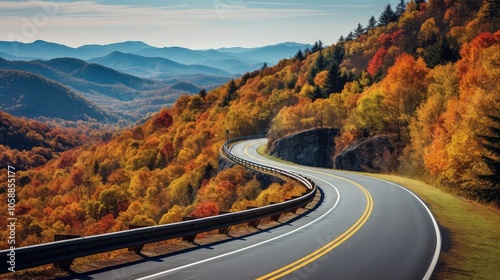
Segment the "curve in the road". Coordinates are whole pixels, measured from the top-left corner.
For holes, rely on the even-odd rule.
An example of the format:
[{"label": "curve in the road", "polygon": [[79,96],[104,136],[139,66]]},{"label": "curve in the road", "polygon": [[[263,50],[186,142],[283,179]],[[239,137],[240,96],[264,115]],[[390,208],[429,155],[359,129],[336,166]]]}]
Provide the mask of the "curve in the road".
[{"label": "curve in the road", "polygon": [[[373,209],[373,199],[369,192],[363,186],[358,183],[343,177],[308,168],[293,165],[295,169],[314,173],[346,181],[360,188],[365,194],[367,202],[365,211],[359,220],[348,230],[341,235],[324,246],[296,261],[256,279],[258,280],[271,279],[278,279],[287,275],[305,266],[318,259],[337,247],[353,235],[366,223]],[[438,225],[430,210],[420,198],[410,191],[396,184],[379,179],[374,179],[395,186],[407,192],[419,202],[426,211],[430,218],[435,231],[436,245],[432,259],[422,279],[430,279],[430,278],[438,260],[441,247],[441,238]],[[244,151],[245,156],[259,162],[263,159],[249,153],[250,148],[255,151],[258,145],[264,143],[257,140],[249,143],[245,146]],[[282,168],[287,165],[281,165]],[[365,177],[364,175],[357,175]]]},{"label": "curve in the road", "polygon": [[265,140],[252,140],[238,143],[231,147],[231,152],[237,156],[259,163],[301,174],[312,179],[321,189],[322,199],[315,208],[308,210],[301,218],[271,229],[264,230],[257,234],[240,238],[214,246],[202,247],[173,255],[154,258],[154,260],[123,267],[118,271],[112,269],[84,275],[86,279],[255,279],[429,279],[436,264],[440,249],[440,236],[437,224],[430,211],[417,196],[400,186],[380,180],[353,173],[281,163],[269,160],[257,154],[256,148],[266,142]]},{"label": "curve in the road", "polygon": [[337,194],[337,198],[334,205],[329,209],[324,214],[312,221],[291,231],[255,244],[239,249],[220,255],[216,256],[206,259],[181,266],[143,277],[136,279],[139,280],[143,280],[154,279],[171,273],[175,271],[180,270],[201,264],[209,262],[226,257],[243,252],[244,251],[272,242],[290,235],[302,230],[317,222],[323,218],[328,215],[335,209],[339,202],[340,196],[336,187],[332,184],[324,180],[318,178],[319,181],[323,181],[323,183],[330,185],[334,189]]}]

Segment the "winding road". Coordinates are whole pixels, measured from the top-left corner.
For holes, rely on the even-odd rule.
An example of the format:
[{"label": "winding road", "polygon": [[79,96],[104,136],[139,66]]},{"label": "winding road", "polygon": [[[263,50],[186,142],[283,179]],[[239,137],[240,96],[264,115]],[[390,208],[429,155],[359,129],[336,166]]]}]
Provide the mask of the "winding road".
[{"label": "winding road", "polygon": [[429,279],[437,263],[441,246],[441,239],[437,224],[430,211],[418,197],[409,191],[392,183],[360,175],[354,173],[275,162],[257,155],[256,148],[266,143],[265,138],[240,142],[231,147],[231,153],[247,160],[299,173],[311,179],[321,188],[321,199],[318,205],[304,214],[301,218],[258,233],[208,246],[201,246],[195,249],[134,263],[129,265],[102,270],[83,275],[73,275],[78,279],[262,279]]}]

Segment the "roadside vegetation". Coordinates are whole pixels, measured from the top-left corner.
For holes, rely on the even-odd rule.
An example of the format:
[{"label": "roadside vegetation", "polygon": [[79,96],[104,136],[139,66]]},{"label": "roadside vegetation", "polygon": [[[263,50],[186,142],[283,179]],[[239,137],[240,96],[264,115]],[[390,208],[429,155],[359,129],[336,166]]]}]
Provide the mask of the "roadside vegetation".
[{"label": "roadside vegetation", "polygon": [[[471,201],[446,192],[421,181],[394,175],[363,173],[361,174],[392,182],[402,186],[413,192],[423,200],[430,209],[439,224],[442,237],[442,248],[438,264],[433,275],[433,279],[498,279],[500,275],[498,268],[500,261],[500,237],[497,232],[500,227],[500,210],[494,206],[486,205]],[[266,145],[258,147],[257,152],[266,158],[280,162],[286,162],[266,153]]]},{"label": "roadside vegetation", "polygon": [[[3,117],[1,129],[3,160],[16,166],[18,180],[16,197],[20,200],[17,206],[19,245],[24,246],[52,241],[54,234],[75,234],[86,236],[124,230],[133,225],[149,226],[181,221],[183,216],[203,217],[217,214],[219,210],[240,210],[271,191],[283,196],[298,191],[287,185],[264,190],[256,179],[237,166],[218,173],[219,148],[228,138],[267,133],[270,143],[292,133],[315,128],[338,128],[341,134],[335,141],[337,153],[370,137],[389,136],[405,148],[396,156],[386,156],[397,168],[389,171],[429,178],[442,188],[450,190],[464,198],[498,205],[500,197],[500,148],[498,144],[500,132],[499,89],[500,41],[498,1],[453,1],[431,0],[401,2],[394,11],[389,4],[377,20],[371,17],[366,27],[360,25],[346,37],[340,38],[336,44],[325,46],[318,40],[311,49],[300,51],[292,58],[282,60],[272,67],[265,66],[208,92],[202,90],[194,96],[182,95],[171,108],[162,110],[140,125],[107,135],[98,144],[72,135],[74,130],[50,130],[35,123],[29,124],[32,129],[21,136],[6,129],[17,126],[10,116]],[[0,249],[8,248],[6,218],[0,221]],[[7,201],[7,191],[0,186],[0,200]],[[7,173],[4,168],[0,173],[0,181],[7,182]],[[0,212],[7,213],[7,204],[1,204]],[[495,241],[491,238],[481,242]]]}]

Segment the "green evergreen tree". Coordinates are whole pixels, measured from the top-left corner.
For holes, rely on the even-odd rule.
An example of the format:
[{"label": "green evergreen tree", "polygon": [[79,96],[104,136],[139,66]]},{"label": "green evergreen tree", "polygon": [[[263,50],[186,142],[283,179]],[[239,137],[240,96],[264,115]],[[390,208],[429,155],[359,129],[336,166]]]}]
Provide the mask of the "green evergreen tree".
[{"label": "green evergreen tree", "polygon": [[326,99],[330,94],[335,93],[340,93],[342,90],[346,82],[341,72],[338,64],[337,63],[333,63],[328,71],[327,76],[323,90],[323,95]]},{"label": "green evergreen tree", "polygon": [[315,63],[311,69],[308,76],[308,83],[312,85],[314,85],[315,84],[314,79],[318,72],[322,71],[326,66],[325,58],[324,58],[322,53],[320,50],[318,57],[315,62]]},{"label": "green evergreen tree", "polygon": [[319,71],[315,64],[313,65],[307,76],[307,80],[310,85],[315,85],[315,84],[314,80],[316,75]]},{"label": "green evergreen tree", "polygon": [[339,66],[340,64],[344,60],[345,54],[345,49],[343,45],[337,45],[334,48],[333,53],[333,57],[334,63],[336,62]]},{"label": "green evergreen tree", "polygon": [[229,105],[229,102],[237,98],[237,91],[238,89],[234,80],[233,78],[229,83],[228,86],[227,94],[224,97],[220,105],[222,107]]},{"label": "green evergreen tree", "polygon": [[[479,178],[492,186],[485,190],[481,190],[480,196],[486,201],[492,201],[498,204],[500,203],[500,115],[495,116],[491,115],[487,115],[487,118],[491,120],[492,124],[487,127],[488,133],[486,134],[481,134],[477,135],[482,141],[481,145],[484,149],[481,157],[485,164],[487,165],[490,172],[486,174],[478,174]],[[497,107],[497,113],[499,112]]]},{"label": "green evergreen tree", "polygon": [[341,35],[338,41],[338,43],[344,43],[345,41],[344,37],[342,36],[344,35]]},{"label": "green evergreen tree", "polygon": [[380,16],[378,22],[380,27],[381,26],[387,26],[389,23],[397,20],[395,13],[392,8],[390,4],[387,4],[387,5],[384,10]]},{"label": "green evergreen tree", "polygon": [[260,68],[260,71],[262,71],[268,68],[267,62],[264,62],[263,66]]},{"label": "green evergreen tree", "polygon": [[[232,79],[229,84],[228,87],[228,92],[231,97],[234,97],[235,97],[237,90],[238,89],[234,80],[235,79]],[[234,98],[232,98],[233,101]]]},{"label": "green evergreen tree", "polygon": [[294,55],[294,59],[301,61],[305,59],[303,58],[305,58],[303,53],[302,50],[299,49],[295,56]]},{"label": "green evergreen tree", "polygon": [[316,85],[314,88],[314,90],[312,94],[313,95],[312,98],[313,101],[319,98],[324,98],[324,97],[323,93],[319,86]]},{"label": "green evergreen tree", "polygon": [[204,88],[202,88],[198,93],[199,97],[201,97],[203,99],[206,97],[207,93],[206,89]]},{"label": "green evergreen tree", "polygon": [[353,32],[349,32],[349,33],[346,38],[346,41],[349,41],[354,39],[354,35]]},{"label": "green evergreen tree", "polygon": [[358,38],[365,33],[365,29],[363,27],[359,22],[357,26],[357,27],[354,31],[354,35],[357,39]]},{"label": "green evergreen tree", "polygon": [[319,51],[321,51],[323,48],[323,44],[321,40],[318,40],[313,46],[311,52],[314,52],[312,53]]},{"label": "green evergreen tree", "polygon": [[441,64],[445,64],[449,62],[456,62],[460,58],[459,53],[459,48],[455,40],[450,40],[445,37],[439,42],[428,47],[424,55],[424,59],[428,67],[432,68],[436,66]]},{"label": "green evergreen tree", "polygon": [[397,18],[401,17],[401,16],[406,10],[406,4],[404,0],[400,0],[400,1],[396,7],[396,9],[395,14]]},{"label": "green evergreen tree", "polygon": [[248,72],[247,72],[242,76],[240,84],[241,83],[240,87],[241,86],[245,85],[247,81],[251,76],[252,75]]},{"label": "green evergreen tree", "polygon": [[316,60],[315,65],[318,70],[319,71],[323,70],[326,66],[325,58],[324,57],[322,52],[320,51],[317,59]]},{"label": "green evergreen tree", "polygon": [[367,27],[367,30],[370,30],[376,27],[377,23],[377,22],[374,16],[373,16],[369,19]]}]

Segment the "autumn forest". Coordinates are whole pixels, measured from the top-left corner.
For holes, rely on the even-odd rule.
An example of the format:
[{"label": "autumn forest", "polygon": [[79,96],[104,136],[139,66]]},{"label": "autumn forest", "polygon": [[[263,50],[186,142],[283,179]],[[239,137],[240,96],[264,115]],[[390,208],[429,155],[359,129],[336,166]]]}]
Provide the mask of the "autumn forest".
[{"label": "autumn forest", "polygon": [[[371,17],[329,47],[318,41],[312,48],[300,51],[294,57],[281,60],[278,64],[247,73],[218,88],[180,97],[171,108],[162,109],[143,124],[110,133],[97,126],[83,124],[71,127],[63,127],[0,113],[1,182],[7,182],[7,164],[17,168],[17,198],[18,234],[23,246],[53,241],[55,233],[76,234],[84,236],[128,229],[129,225],[156,225],[181,221],[184,216],[204,217],[217,214],[219,210],[238,211],[252,205],[260,206],[301,193],[303,188],[290,183],[272,184],[264,189],[256,178],[242,167],[234,167],[217,173],[219,150],[227,138],[266,133],[270,147],[277,140],[294,133],[315,128],[337,128],[341,133],[334,139],[336,155],[346,148],[363,140],[381,136],[389,137],[401,147],[397,157],[389,159],[393,167],[389,172],[428,181],[437,187],[462,197],[498,207],[500,202],[500,21],[498,1],[470,0],[466,1],[431,0],[402,2],[393,9],[389,4],[378,18]],[[0,248],[7,248],[6,219],[0,219]],[[6,188],[2,185],[0,199],[7,201]],[[1,203],[0,212],[7,213],[7,204]]]}]

